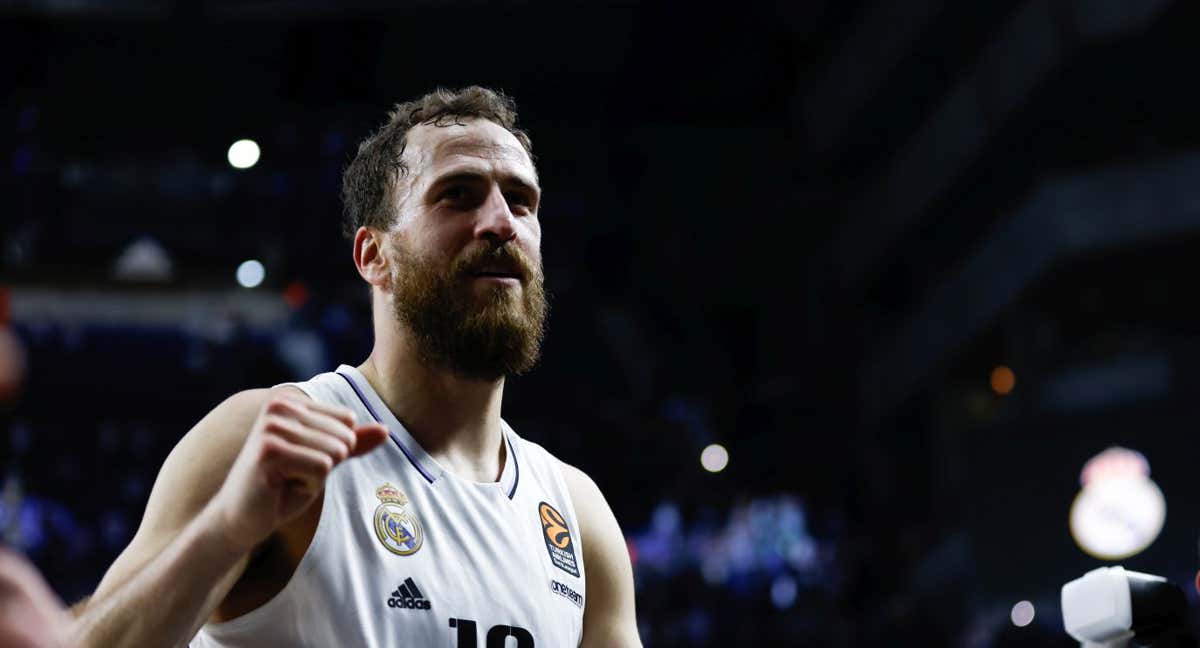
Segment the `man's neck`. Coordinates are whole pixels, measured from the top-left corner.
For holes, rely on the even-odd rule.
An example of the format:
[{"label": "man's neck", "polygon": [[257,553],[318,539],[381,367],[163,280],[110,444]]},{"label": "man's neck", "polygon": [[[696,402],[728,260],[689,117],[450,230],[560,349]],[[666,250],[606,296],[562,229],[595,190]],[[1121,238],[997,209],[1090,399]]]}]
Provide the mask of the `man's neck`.
[{"label": "man's neck", "polygon": [[497,481],[505,463],[500,419],[504,380],[488,381],[469,380],[445,369],[423,365],[404,339],[394,339],[395,344],[377,344],[368,359],[358,368],[396,417],[429,454],[446,468],[465,479],[482,482]]}]

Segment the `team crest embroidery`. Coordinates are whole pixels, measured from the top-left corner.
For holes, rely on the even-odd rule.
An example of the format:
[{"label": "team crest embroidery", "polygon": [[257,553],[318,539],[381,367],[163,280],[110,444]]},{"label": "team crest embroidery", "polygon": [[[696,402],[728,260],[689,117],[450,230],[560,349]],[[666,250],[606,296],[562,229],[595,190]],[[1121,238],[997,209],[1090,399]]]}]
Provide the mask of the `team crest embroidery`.
[{"label": "team crest embroidery", "polygon": [[580,575],[576,561],[572,538],[564,518],[552,505],[542,501],[539,505],[539,513],[543,529],[543,537],[550,557],[553,564],[565,572],[577,577]]},{"label": "team crest embroidery", "polygon": [[376,494],[381,502],[374,512],[374,529],[379,540],[389,551],[402,556],[410,555],[419,550],[423,542],[423,530],[405,494],[388,482],[376,489]]}]

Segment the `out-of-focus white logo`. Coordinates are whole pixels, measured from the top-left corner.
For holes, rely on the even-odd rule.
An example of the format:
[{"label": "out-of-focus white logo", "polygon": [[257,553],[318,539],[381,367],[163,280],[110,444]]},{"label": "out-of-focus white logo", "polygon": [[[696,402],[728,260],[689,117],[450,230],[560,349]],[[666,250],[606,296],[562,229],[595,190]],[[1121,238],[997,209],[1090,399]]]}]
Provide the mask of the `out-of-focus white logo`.
[{"label": "out-of-focus white logo", "polygon": [[1088,461],[1081,474],[1082,489],[1073,502],[1069,516],[1069,526],[1072,536],[1083,551],[1102,560],[1122,560],[1145,550],[1159,535],[1165,522],[1166,506],[1162,492],[1149,476],[1149,463],[1141,453],[1124,448],[1112,447]]}]

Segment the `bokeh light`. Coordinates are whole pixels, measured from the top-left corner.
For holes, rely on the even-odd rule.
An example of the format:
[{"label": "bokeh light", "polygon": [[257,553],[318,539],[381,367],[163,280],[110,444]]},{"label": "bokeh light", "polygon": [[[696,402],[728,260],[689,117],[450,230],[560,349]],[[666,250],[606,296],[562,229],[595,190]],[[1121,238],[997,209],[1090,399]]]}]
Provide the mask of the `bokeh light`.
[{"label": "bokeh light", "polygon": [[701,456],[701,463],[704,469],[710,472],[714,473],[722,471],[728,465],[729,457],[728,452],[725,447],[719,444],[712,444],[703,449]]},{"label": "bokeh light", "polygon": [[1072,537],[1084,552],[1102,560],[1121,560],[1142,552],[1155,541],[1163,529],[1166,513],[1166,503],[1162,492],[1151,479],[1138,475],[1119,478],[1109,478],[1091,482],[1080,491],[1072,504],[1069,514],[1069,527]]},{"label": "bokeh light", "polygon": [[261,150],[255,141],[247,139],[242,139],[233,143],[228,150],[227,156],[230,165],[238,169],[247,169],[252,167],[259,161]]},{"label": "bokeh light", "polygon": [[262,263],[257,260],[251,259],[240,264],[236,272],[236,279],[240,286],[247,288],[253,288],[259,286],[265,278],[265,269]]},{"label": "bokeh light", "polygon": [[1011,619],[1013,624],[1018,627],[1024,627],[1029,625],[1033,620],[1035,616],[1035,609],[1032,603],[1026,600],[1022,600],[1014,605],[1011,612]]},{"label": "bokeh light", "polygon": [[778,609],[786,609],[792,606],[796,599],[797,595],[797,585],[795,581],[792,577],[784,575],[775,579],[771,587],[771,599],[774,606]]},{"label": "bokeh light", "polygon": [[1081,486],[1087,486],[1092,483],[1105,479],[1143,477],[1149,478],[1150,474],[1150,465],[1144,454],[1138,451],[1117,446],[1113,446],[1094,456],[1085,463],[1080,475]]},{"label": "bokeh light", "polygon": [[1012,369],[1001,364],[993,369],[990,376],[990,384],[992,389],[997,395],[1004,396],[1010,394],[1015,387],[1016,378]]}]

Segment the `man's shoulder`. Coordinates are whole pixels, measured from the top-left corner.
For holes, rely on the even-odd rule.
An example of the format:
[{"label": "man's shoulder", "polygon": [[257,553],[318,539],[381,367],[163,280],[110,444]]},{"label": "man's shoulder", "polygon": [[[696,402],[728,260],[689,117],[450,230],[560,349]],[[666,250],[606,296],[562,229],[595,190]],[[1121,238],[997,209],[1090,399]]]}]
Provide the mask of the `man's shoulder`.
[{"label": "man's shoulder", "polygon": [[584,529],[598,527],[597,519],[603,519],[612,515],[610,507],[600,488],[592,477],[578,467],[563,461],[554,459],[559,465],[561,473],[577,515]]},{"label": "man's shoulder", "polygon": [[224,430],[229,429],[228,423],[243,421],[252,421],[257,415],[271,400],[276,398],[305,399],[310,398],[306,392],[292,384],[285,384],[267,388],[252,388],[236,392],[217,405],[197,424],[196,428],[209,427],[216,427]]},{"label": "man's shoulder", "polygon": [[581,469],[571,464],[556,458],[555,461],[559,464],[564,480],[574,496],[575,491],[594,491],[599,494],[599,487],[591,477]]},{"label": "man's shoulder", "polygon": [[581,517],[589,517],[606,514],[610,509],[598,485],[586,472],[572,464],[559,458],[540,444],[518,436],[514,434],[518,455],[518,463],[523,459],[536,461],[560,474],[577,515]]},{"label": "man's shoulder", "polygon": [[518,454],[519,461],[522,453],[526,459],[534,459],[542,462],[553,470],[557,470],[561,475],[573,500],[575,500],[577,491],[586,497],[592,496],[593,492],[598,493],[599,489],[589,475],[577,467],[561,459],[548,449],[536,442],[514,435]]},{"label": "man's shoulder", "polygon": [[276,387],[248,389],[236,392],[214,407],[202,418],[179,441],[163,467],[167,470],[178,470],[196,462],[204,464],[232,462],[232,457],[245,441],[257,416],[274,399],[305,399],[309,396],[294,386],[282,385]]},{"label": "man's shoulder", "polygon": [[315,374],[305,380],[282,383],[270,388],[271,394],[298,395],[321,403],[353,407],[360,402],[364,402],[365,398],[360,396],[362,386],[355,386],[355,380],[339,369]]}]

